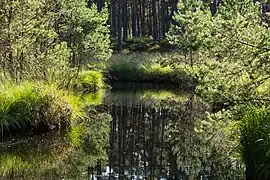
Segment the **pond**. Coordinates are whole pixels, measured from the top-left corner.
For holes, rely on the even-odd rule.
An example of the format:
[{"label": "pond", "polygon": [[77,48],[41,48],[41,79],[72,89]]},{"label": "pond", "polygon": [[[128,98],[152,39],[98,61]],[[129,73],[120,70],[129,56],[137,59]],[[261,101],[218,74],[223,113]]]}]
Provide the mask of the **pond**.
[{"label": "pond", "polygon": [[180,91],[177,87],[163,86],[149,84],[131,85],[115,84],[111,90],[103,95],[102,104],[89,108],[90,120],[75,126],[67,132],[54,132],[31,137],[13,137],[8,140],[2,140],[0,152],[0,179],[154,179],[173,179],[177,180],[186,179],[243,179],[243,165],[228,154],[228,147],[222,139],[216,140],[209,139],[218,133],[219,128],[212,127],[205,130],[200,129],[201,125],[200,121],[206,116],[206,111],[211,111],[211,107],[192,94],[187,92]]}]

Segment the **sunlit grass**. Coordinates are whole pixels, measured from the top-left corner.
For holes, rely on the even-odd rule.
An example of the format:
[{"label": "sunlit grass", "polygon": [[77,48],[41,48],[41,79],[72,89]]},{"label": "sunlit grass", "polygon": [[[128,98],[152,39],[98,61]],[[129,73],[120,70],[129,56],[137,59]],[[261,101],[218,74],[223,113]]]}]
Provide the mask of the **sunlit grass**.
[{"label": "sunlit grass", "polygon": [[0,86],[0,116],[1,132],[5,131],[11,133],[25,132],[39,128],[44,130],[54,128],[59,128],[62,126],[68,126],[72,122],[85,117],[84,107],[79,97],[75,96],[73,93],[63,90],[58,90],[53,84],[49,85],[42,83],[23,82],[23,83],[17,85],[12,83],[5,83]]},{"label": "sunlit grass", "polygon": [[144,64],[140,66],[141,71],[145,74],[147,75],[158,76],[172,76],[174,72],[174,70],[169,65],[163,66],[161,64],[157,63],[151,63],[147,64]]},{"label": "sunlit grass", "polygon": [[82,70],[78,75],[78,77],[71,82],[73,87],[74,86],[77,89],[85,91],[96,91],[103,88],[105,86],[103,80],[103,74],[99,71],[86,70]]},{"label": "sunlit grass", "polygon": [[69,140],[72,144],[73,145],[77,147],[80,147],[82,145],[83,141],[83,135],[85,131],[85,127],[81,124],[73,127],[72,128],[67,134],[67,136]]}]

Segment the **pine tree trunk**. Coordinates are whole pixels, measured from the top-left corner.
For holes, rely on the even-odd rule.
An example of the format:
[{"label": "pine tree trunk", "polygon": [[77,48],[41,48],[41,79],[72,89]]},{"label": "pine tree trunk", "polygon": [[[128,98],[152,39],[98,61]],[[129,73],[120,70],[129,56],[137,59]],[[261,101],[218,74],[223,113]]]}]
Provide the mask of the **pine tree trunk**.
[{"label": "pine tree trunk", "polygon": [[128,22],[127,9],[127,0],[123,0],[123,4],[122,8],[123,12],[122,18],[123,16],[123,41],[127,41],[128,35],[128,31],[127,22],[128,24],[127,20]]},{"label": "pine tree trunk", "polygon": [[156,4],[156,0],[152,0],[152,9],[153,23],[153,37],[154,41],[157,41],[158,39],[157,24],[157,17]]},{"label": "pine tree trunk", "polygon": [[212,16],[215,15],[215,14],[217,10],[217,0],[213,0],[212,4],[211,13],[212,11]]},{"label": "pine tree trunk", "polygon": [[116,33],[117,35],[116,30],[116,0],[111,0],[111,31],[112,37],[116,37]]},{"label": "pine tree trunk", "polygon": [[101,12],[102,10],[103,4],[103,0],[98,0],[97,4],[98,12]]},{"label": "pine tree trunk", "polygon": [[137,14],[137,31],[138,29],[137,34],[139,36],[141,36],[141,32],[140,23],[141,22],[140,15],[141,10],[140,1],[142,0],[139,0],[137,4],[135,5],[138,6],[139,6],[139,11],[138,9],[136,16]]},{"label": "pine tree trunk", "polygon": [[118,23],[117,25],[118,27],[117,26],[118,31],[118,39],[117,44],[117,48],[120,52],[122,49],[122,9],[121,11],[122,0],[118,0],[118,17],[117,15],[118,21],[117,19]]},{"label": "pine tree trunk", "polygon": [[145,7],[146,9],[145,4],[145,0],[141,0],[141,7],[142,5],[141,12],[141,30],[142,36],[145,36],[146,35],[145,30],[145,16],[146,18],[145,13]]},{"label": "pine tree trunk", "polygon": [[132,37],[136,37],[137,35],[137,26],[136,28],[137,24],[137,17],[136,12],[137,14],[137,9],[136,0],[132,0]]},{"label": "pine tree trunk", "polygon": [[166,27],[165,16],[166,16],[165,9],[166,9],[165,5],[165,1],[163,0],[161,0],[160,17],[161,15],[160,21],[161,21],[160,25],[161,23],[160,32],[161,30],[160,34],[160,38],[163,39],[165,36]]}]

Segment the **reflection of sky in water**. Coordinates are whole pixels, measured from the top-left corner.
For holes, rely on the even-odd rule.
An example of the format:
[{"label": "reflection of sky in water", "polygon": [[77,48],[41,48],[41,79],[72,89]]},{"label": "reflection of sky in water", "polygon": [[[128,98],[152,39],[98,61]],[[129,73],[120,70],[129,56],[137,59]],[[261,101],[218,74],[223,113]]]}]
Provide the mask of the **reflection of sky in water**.
[{"label": "reflection of sky in water", "polygon": [[[109,179],[110,171],[110,170],[109,166],[106,166],[105,172],[102,172],[102,175],[93,175],[95,176],[91,175],[90,178],[90,179],[97,180],[99,179],[97,178],[108,179]],[[141,175],[134,175],[130,176],[128,171],[126,171],[124,172],[125,178],[126,180],[127,178],[131,180],[144,180],[145,178]],[[119,178],[119,174],[114,174],[113,176],[114,180],[118,180]],[[165,177],[161,177],[157,180],[167,180],[167,178]],[[111,171],[112,175],[114,173],[112,169]]]}]

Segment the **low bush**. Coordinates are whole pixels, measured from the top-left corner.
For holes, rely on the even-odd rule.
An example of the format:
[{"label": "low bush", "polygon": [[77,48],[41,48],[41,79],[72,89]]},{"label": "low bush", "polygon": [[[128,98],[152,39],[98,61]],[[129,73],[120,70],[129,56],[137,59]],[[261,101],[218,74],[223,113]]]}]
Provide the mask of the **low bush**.
[{"label": "low bush", "polygon": [[35,83],[25,82],[18,85],[5,83],[5,84],[0,86],[0,123],[1,127],[0,132],[5,135],[10,134],[26,133],[28,134],[41,132],[48,131],[52,129],[58,129],[67,127],[71,122],[77,120],[81,118],[85,115],[83,110],[83,106],[79,98],[66,91],[59,90],[53,85],[48,85],[41,83]]}]

